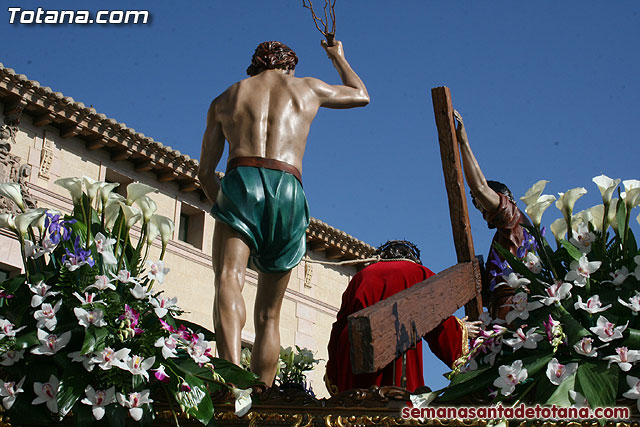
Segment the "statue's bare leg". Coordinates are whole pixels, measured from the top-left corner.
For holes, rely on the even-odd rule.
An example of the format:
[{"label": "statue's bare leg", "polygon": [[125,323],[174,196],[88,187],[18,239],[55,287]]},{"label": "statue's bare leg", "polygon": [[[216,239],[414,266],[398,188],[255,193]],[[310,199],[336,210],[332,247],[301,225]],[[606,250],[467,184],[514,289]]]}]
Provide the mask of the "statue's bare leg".
[{"label": "statue's bare leg", "polygon": [[279,321],[283,298],[291,275],[291,271],[280,273],[260,273],[254,311],[255,337],[251,360],[251,370],[268,386],[272,385],[276,373],[279,356],[280,346]]},{"label": "statue's bare leg", "polygon": [[221,221],[216,221],[213,246],[213,265],[215,277],[214,322],[216,337],[216,343],[219,356],[235,364],[240,365],[241,345],[241,333],[246,321],[246,311],[242,293],[245,277],[245,271],[250,253],[250,249],[239,233]]}]

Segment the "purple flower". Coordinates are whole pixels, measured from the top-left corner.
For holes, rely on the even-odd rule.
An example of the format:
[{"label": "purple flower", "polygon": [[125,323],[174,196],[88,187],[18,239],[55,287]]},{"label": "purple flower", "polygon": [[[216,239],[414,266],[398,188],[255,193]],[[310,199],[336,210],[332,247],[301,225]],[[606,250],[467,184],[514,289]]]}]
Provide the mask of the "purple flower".
[{"label": "purple flower", "polygon": [[13,298],[14,296],[14,295],[6,293],[6,291],[4,290],[0,290],[0,299],[4,298],[9,299]]},{"label": "purple flower", "polygon": [[144,331],[137,327],[139,320],[139,313],[134,309],[127,304],[125,304],[125,313],[117,318],[120,321],[128,322],[129,324],[127,329],[130,329],[134,331],[135,335],[141,335]]},{"label": "purple flower", "polygon": [[534,236],[527,232],[527,230],[523,230],[523,245],[527,250],[532,251],[537,251],[538,247],[537,243]]},{"label": "purple flower", "polygon": [[49,240],[55,245],[59,244],[61,241],[65,241],[69,240],[71,234],[70,230],[65,226],[76,222],[76,219],[66,220],[61,220],[60,215],[56,214],[54,215],[47,212],[45,220],[45,228],[49,234]]},{"label": "purple flower", "polygon": [[74,253],[65,248],[66,254],[62,256],[62,261],[65,266],[68,270],[73,271],[85,264],[87,264],[92,267],[93,267],[95,263],[93,259],[91,250],[85,249],[82,248],[79,243],[79,237],[76,237],[74,244]]}]

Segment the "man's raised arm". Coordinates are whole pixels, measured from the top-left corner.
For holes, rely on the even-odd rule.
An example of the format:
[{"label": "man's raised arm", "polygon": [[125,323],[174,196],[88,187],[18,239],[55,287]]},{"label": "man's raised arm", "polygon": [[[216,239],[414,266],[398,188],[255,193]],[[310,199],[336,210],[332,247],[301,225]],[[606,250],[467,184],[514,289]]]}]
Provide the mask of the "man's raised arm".
[{"label": "man's raised arm", "polygon": [[215,108],[213,102],[207,114],[207,126],[203,138],[201,153],[198,172],[198,176],[202,188],[209,200],[215,203],[220,186],[220,181],[214,172],[223,153],[224,149],[225,138],[220,124],[215,117]]},{"label": "man's raised arm", "polygon": [[366,88],[363,82],[351,67],[345,58],[342,43],[336,40],[334,46],[328,46],[324,39],[322,45],[326,51],[328,56],[332,61],[339,74],[342,81],[343,85],[330,85],[318,79],[309,79],[310,85],[319,98],[320,106],[330,108],[349,108],[365,106],[369,103],[370,99]]}]

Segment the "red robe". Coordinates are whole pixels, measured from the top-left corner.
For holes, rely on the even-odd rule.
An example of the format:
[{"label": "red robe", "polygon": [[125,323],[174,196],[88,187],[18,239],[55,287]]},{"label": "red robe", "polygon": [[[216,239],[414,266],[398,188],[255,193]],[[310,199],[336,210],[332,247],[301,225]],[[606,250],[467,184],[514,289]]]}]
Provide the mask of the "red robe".
[{"label": "red robe", "polygon": [[[374,385],[392,385],[401,386],[402,370],[402,357],[398,358],[380,371],[368,374],[352,374],[347,316],[376,303],[431,277],[434,273],[424,266],[408,261],[382,261],[365,268],[353,277],[343,295],[342,302],[336,321],[333,325],[328,348],[329,357],[326,368],[326,383],[331,394],[357,388],[368,388]],[[425,337],[434,354],[450,366],[461,356],[466,339],[466,335],[461,324],[455,317],[451,316]],[[419,341],[415,348],[406,351],[406,389],[413,391],[424,384],[422,365],[422,345]],[[395,364],[395,379],[393,373],[393,364]]]}]

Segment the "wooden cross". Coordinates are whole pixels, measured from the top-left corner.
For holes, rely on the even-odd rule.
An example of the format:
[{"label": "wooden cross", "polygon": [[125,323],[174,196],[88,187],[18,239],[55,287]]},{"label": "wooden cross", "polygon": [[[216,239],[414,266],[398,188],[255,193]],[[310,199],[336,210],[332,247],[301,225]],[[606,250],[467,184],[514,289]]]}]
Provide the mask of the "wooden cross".
[{"label": "wooden cross", "polygon": [[434,276],[348,317],[352,367],[354,374],[369,373],[380,370],[415,345],[418,340],[437,326],[464,304],[466,314],[471,319],[477,319],[482,310],[481,291],[482,287],[480,262],[475,255],[468,214],[459,150],[456,134],[450,90],[446,87],[432,88],[432,97],[450,213],[451,222],[458,263]]}]

